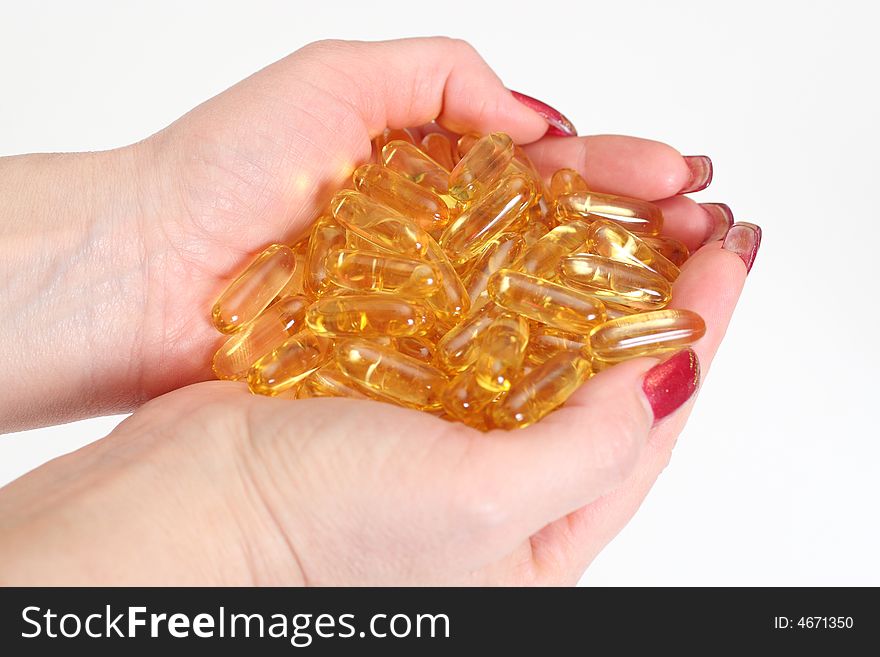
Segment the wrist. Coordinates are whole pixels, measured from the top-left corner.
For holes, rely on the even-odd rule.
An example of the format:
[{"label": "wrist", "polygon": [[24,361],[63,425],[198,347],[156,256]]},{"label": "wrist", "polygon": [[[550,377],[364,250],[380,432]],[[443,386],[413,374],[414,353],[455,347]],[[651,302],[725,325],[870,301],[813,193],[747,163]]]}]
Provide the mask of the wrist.
[{"label": "wrist", "polygon": [[139,224],[141,217],[136,169],[137,146],[104,152],[75,154],[42,154],[0,159],[0,196],[3,200],[0,223],[4,238],[0,244],[0,308],[5,320],[0,326],[0,341],[16,348],[4,350],[0,357],[4,394],[0,405],[1,431],[16,429],[130,408],[137,394],[131,385],[133,355],[139,351],[137,328],[142,319],[144,288],[144,247]]}]

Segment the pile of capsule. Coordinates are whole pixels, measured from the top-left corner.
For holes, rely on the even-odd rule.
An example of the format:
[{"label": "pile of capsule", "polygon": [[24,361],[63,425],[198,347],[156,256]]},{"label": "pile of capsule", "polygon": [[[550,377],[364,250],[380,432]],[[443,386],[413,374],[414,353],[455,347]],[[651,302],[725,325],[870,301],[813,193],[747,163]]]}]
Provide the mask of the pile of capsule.
[{"label": "pile of capsule", "polygon": [[213,357],[213,370],[220,379],[245,379],[253,393],[291,398],[344,397],[379,400],[429,412],[481,430],[519,428],[534,423],[558,407],[595,372],[633,357],[658,355],[684,348],[704,335],[704,321],[693,312],[669,309],[671,286],[689,253],[682,243],[660,235],[663,219],[660,209],[647,201],[592,192],[579,174],[571,169],[556,170],[547,187],[526,153],[505,134],[463,135],[456,143],[441,133],[428,134],[418,145],[409,130],[388,130],[374,141],[374,161],[354,170],[352,187],[339,191],[305,237],[293,245],[271,244],[218,298],[212,312],[214,325],[229,337]]}]

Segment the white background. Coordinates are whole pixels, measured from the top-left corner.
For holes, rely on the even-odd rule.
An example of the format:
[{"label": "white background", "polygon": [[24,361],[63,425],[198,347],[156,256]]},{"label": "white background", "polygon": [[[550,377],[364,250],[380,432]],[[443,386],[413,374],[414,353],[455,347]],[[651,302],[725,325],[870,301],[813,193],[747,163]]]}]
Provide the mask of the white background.
[{"label": "white background", "polygon": [[[777,585],[880,584],[880,529],[878,525],[880,437],[875,421],[878,393],[877,252],[880,104],[877,97],[878,17],[870,2],[739,2],[724,10],[706,2],[555,2],[549,3],[251,2],[9,3],[0,8],[0,154],[113,148],[142,138],[233,83],[312,40],[328,37],[362,39],[444,34],[470,39],[510,87],[544,99],[565,112],[583,133],[626,133],[667,141],[687,154],[710,154],[715,164],[716,182],[697,199],[728,202],[738,217],[764,227],[764,242],[732,325],[671,464],[634,520],[595,562],[582,581],[589,585]],[[0,484],[48,459],[108,433],[118,416],[0,437]]]}]

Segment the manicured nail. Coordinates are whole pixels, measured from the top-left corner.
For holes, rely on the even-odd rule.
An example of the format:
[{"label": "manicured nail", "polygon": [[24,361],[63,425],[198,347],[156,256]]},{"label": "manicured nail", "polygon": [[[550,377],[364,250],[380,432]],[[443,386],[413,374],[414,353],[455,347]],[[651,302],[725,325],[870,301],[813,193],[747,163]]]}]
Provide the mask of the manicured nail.
[{"label": "manicured nail", "polygon": [[706,211],[710,218],[711,222],[705,238],[702,244],[720,240],[724,238],[734,223],[734,216],[729,206],[722,203],[700,203],[701,207]]},{"label": "manicured nail", "polygon": [[669,415],[680,407],[693,395],[699,384],[700,376],[700,370],[699,361],[694,351],[690,349],[685,349],[650,369],[645,376],[643,383],[643,390],[650,404],[656,422]]},{"label": "manicured nail", "polygon": [[743,261],[747,268],[747,273],[751,270],[761,243],[762,233],[761,228],[754,224],[743,222],[738,222],[731,227],[724,240],[722,247],[723,249],[737,254]]},{"label": "manicured nail", "polygon": [[511,90],[511,93],[515,99],[541,115],[547,122],[549,127],[545,135],[558,136],[577,136],[577,131],[571,121],[558,111],[545,103],[527,95]]},{"label": "manicured nail", "polygon": [[685,162],[690,170],[691,176],[689,182],[678,193],[683,194],[697,192],[705,189],[710,185],[713,175],[713,167],[711,159],[707,156],[700,155],[698,156],[684,156]]}]

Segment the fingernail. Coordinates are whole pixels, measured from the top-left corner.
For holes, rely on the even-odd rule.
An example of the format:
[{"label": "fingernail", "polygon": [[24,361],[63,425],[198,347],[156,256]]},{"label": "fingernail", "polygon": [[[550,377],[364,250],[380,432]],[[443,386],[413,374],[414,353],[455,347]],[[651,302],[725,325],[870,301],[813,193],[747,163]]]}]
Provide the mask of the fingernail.
[{"label": "fingernail", "polygon": [[723,203],[700,203],[701,207],[706,211],[710,218],[711,222],[705,238],[701,244],[705,244],[723,239],[726,235],[734,222],[734,216],[729,206]]},{"label": "fingernail", "polygon": [[688,183],[678,193],[683,194],[697,192],[705,189],[710,185],[713,175],[713,167],[711,159],[707,156],[700,155],[698,156],[684,156],[685,161],[691,173],[691,177]]},{"label": "fingernail", "polygon": [[698,386],[700,378],[700,370],[699,361],[694,351],[690,349],[685,349],[650,369],[645,376],[643,383],[643,389],[652,409],[655,423],[671,414],[686,402],[694,393]]},{"label": "fingernail", "polygon": [[510,90],[515,99],[541,115],[547,122],[549,127],[545,135],[558,136],[577,136],[577,130],[570,120],[557,110],[543,102],[527,95],[511,90]]},{"label": "fingernail", "polygon": [[731,227],[724,239],[722,249],[735,253],[742,259],[746,266],[748,272],[750,272],[759,249],[761,243],[762,233],[761,228],[754,224],[743,222],[738,222]]}]

